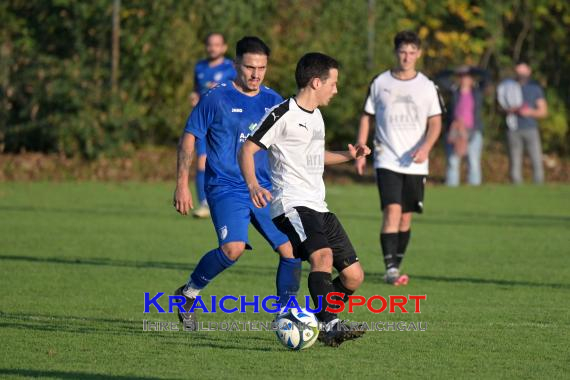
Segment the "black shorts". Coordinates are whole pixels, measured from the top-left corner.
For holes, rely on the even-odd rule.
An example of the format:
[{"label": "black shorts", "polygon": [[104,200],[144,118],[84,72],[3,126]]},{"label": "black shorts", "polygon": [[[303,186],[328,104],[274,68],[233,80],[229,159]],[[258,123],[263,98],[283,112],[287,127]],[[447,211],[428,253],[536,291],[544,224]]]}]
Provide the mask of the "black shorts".
[{"label": "black shorts", "polygon": [[311,254],[320,249],[327,248],[331,248],[333,253],[333,265],[337,271],[341,271],[347,267],[358,261],[355,251],[344,229],[335,214],[329,212],[321,213],[306,207],[295,207],[289,211],[273,219],[273,220],[278,229],[288,236],[293,248],[294,256],[303,260],[308,260]]},{"label": "black shorts", "polygon": [[400,173],[385,169],[376,169],[376,177],[378,189],[380,194],[381,206],[382,210],[390,204],[400,204],[404,213],[413,212],[422,213],[423,209],[424,188],[426,179],[425,175],[413,175]]}]

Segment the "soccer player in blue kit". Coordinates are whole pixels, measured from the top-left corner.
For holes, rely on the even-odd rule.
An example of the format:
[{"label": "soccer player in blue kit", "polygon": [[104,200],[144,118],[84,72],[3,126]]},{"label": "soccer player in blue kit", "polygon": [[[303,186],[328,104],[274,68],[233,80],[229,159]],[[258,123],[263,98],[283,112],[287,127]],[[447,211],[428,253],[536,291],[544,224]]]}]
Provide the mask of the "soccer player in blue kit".
[{"label": "soccer player in blue kit", "polygon": [[[191,330],[196,321],[195,313],[190,311],[197,295],[219,274],[233,265],[246,249],[252,249],[248,244],[248,228],[250,221],[280,256],[276,277],[277,293],[281,307],[285,306],[290,296],[298,293],[301,267],[301,261],[294,258],[292,248],[286,235],[279,231],[270,217],[269,207],[256,208],[250,199],[249,190],[241,174],[236,155],[243,144],[265,114],[283,100],[281,96],[262,84],[266,71],[270,49],[263,41],[256,37],[243,37],[236,45],[236,64],[237,75],[234,81],[218,85],[203,96],[188,118],[185,129],[178,146],[177,184],[174,196],[174,206],[179,213],[186,216],[193,207],[188,184],[189,171],[195,139],[205,139],[207,145],[206,180],[206,190],[213,223],[218,237],[218,247],[206,253],[195,268],[186,284],[176,290],[174,294],[185,297],[184,312],[178,311],[179,319]],[[263,151],[255,155],[256,175],[263,187],[271,186],[267,152]]]},{"label": "soccer player in blue kit", "polygon": [[[205,40],[205,46],[208,57],[197,62],[194,69],[194,90],[190,97],[192,106],[195,107],[199,101],[200,97],[204,95],[212,88],[221,83],[229,82],[235,78],[236,72],[232,61],[224,56],[227,50],[227,46],[224,35],[220,33],[214,32],[208,35]],[[210,213],[206,198],[205,185],[206,143],[204,139],[196,139],[195,148],[197,160],[196,177],[195,177],[197,196],[200,203],[198,207],[193,211],[193,216],[199,218],[205,218],[209,217]]]}]

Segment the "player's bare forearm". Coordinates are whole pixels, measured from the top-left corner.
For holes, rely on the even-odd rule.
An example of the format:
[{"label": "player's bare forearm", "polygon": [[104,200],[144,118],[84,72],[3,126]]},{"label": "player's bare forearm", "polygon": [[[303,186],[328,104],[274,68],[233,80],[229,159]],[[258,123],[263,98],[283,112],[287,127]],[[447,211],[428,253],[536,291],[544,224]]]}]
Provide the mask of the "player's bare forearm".
[{"label": "player's bare forearm", "polygon": [[357,137],[357,144],[366,144],[368,140],[369,132],[374,119],[374,116],[364,113],[361,116],[359,125],[359,129]]},{"label": "player's bare forearm", "polygon": [[[373,125],[374,121],[374,116],[364,113],[360,117],[359,129],[356,141],[357,141],[357,145],[364,145],[368,142],[368,137],[371,125]],[[365,170],[366,164],[366,159],[363,157],[355,160],[355,167],[356,171],[359,175],[363,175]]]},{"label": "player's bare forearm", "polygon": [[187,215],[193,207],[193,203],[188,184],[190,165],[192,161],[192,156],[194,148],[195,139],[194,135],[185,132],[181,137],[179,141],[177,153],[177,183],[173,198],[173,205],[178,212],[183,215]]},{"label": "player's bare forearm", "polygon": [[442,127],[442,119],[441,115],[437,115],[429,118],[428,121],[428,125],[425,142],[424,144],[429,151],[431,150],[437,141],[441,133]]},{"label": "player's bare forearm", "polygon": [[325,165],[333,165],[342,163],[347,162],[353,159],[349,152],[347,151],[325,151],[325,155],[324,162]]},{"label": "player's bare forearm", "polygon": [[354,146],[352,144],[348,144],[348,151],[325,151],[324,164],[327,165],[332,165],[341,163],[349,161],[355,159],[359,158],[363,158],[370,154],[371,150],[364,144],[358,144]]},{"label": "player's bare forearm", "polygon": [[180,138],[177,150],[177,186],[184,185],[188,185],[190,167],[192,160],[193,153],[194,149],[195,139],[194,135],[189,133],[184,133]]},{"label": "player's bare forearm", "polygon": [[200,97],[199,93],[197,91],[193,91],[190,95],[190,100],[192,107],[195,107],[199,101]]},{"label": "player's bare forearm", "polygon": [[415,163],[420,164],[424,162],[429,158],[429,154],[431,150],[437,141],[441,132],[441,115],[437,115],[429,118],[428,123],[427,131],[424,143],[416,150],[412,153],[412,157]]},{"label": "player's bare forearm", "polygon": [[255,172],[255,165],[254,154],[261,148],[256,144],[248,139],[242,146],[242,147],[238,153],[238,160],[241,171],[248,188],[250,195],[250,197],[255,206],[259,208],[265,207],[272,198],[271,194],[268,190],[261,187],[257,180]]},{"label": "player's bare forearm", "polygon": [[238,160],[240,168],[245,181],[249,188],[254,186],[258,186],[258,182],[255,173],[255,168],[254,155],[260,148],[254,143],[248,140],[242,146],[238,154]]}]

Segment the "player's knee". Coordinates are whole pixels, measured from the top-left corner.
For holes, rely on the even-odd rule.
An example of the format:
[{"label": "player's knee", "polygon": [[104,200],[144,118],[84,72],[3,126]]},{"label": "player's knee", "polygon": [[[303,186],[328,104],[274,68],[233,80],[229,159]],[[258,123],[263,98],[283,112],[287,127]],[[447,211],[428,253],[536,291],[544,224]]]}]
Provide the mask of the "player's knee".
[{"label": "player's knee", "polygon": [[362,269],[363,268],[359,268],[353,272],[350,277],[350,281],[353,286],[352,289],[355,289],[360,287],[364,280],[364,273]]},{"label": "player's knee", "polygon": [[387,205],[384,209],[384,214],[385,218],[391,218],[389,219],[395,218],[400,219],[402,212],[402,208],[400,204],[395,203]]},{"label": "player's knee", "polygon": [[321,271],[332,271],[333,261],[333,254],[331,248],[324,248],[316,251],[312,253],[310,257],[310,261],[312,268]]},{"label": "player's knee", "polygon": [[228,243],[223,245],[222,250],[224,253],[230,260],[235,261],[242,255],[245,249],[245,243],[241,242],[231,242],[233,243]]},{"label": "player's knee", "polygon": [[349,289],[354,290],[358,289],[364,280],[364,273],[361,266],[357,264],[353,264],[353,266],[349,267],[345,271],[341,272],[342,279],[343,285]]},{"label": "player's knee", "polygon": [[404,212],[401,214],[400,221],[400,225],[403,226],[408,225],[411,223],[413,214],[411,213],[413,212]]},{"label": "player's knee", "polygon": [[288,242],[284,244],[283,244],[277,248],[279,255],[283,258],[287,259],[291,259],[295,258],[294,255],[292,245]]}]

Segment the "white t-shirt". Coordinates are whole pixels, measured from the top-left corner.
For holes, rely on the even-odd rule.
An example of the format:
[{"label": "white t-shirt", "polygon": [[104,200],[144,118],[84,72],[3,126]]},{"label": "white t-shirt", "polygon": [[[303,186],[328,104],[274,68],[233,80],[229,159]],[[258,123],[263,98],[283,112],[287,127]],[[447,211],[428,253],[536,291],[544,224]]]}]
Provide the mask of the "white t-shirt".
[{"label": "white t-shirt", "polygon": [[407,174],[428,175],[428,160],[420,164],[414,163],[411,154],[424,142],[428,118],[442,113],[435,84],[423,74],[418,72],[414,78],[407,80],[401,80],[394,77],[389,70],[377,76],[371,83],[363,112],[375,116],[374,163],[375,168],[384,168],[397,172]]},{"label": "white t-shirt", "polygon": [[295,207],[302,206],[307,207],[319,212],[328,212],[327,205],[325,201],[325,187],[323,179],[325,146],[325,131],[324,122],[319,108],[311,112],[299,107],[294,98],[290,98],[268,112],[259,125],[248,139],[264,149],[268,149],[272,183],[272,200],[270,208],[271,218],[277,217]]}]

